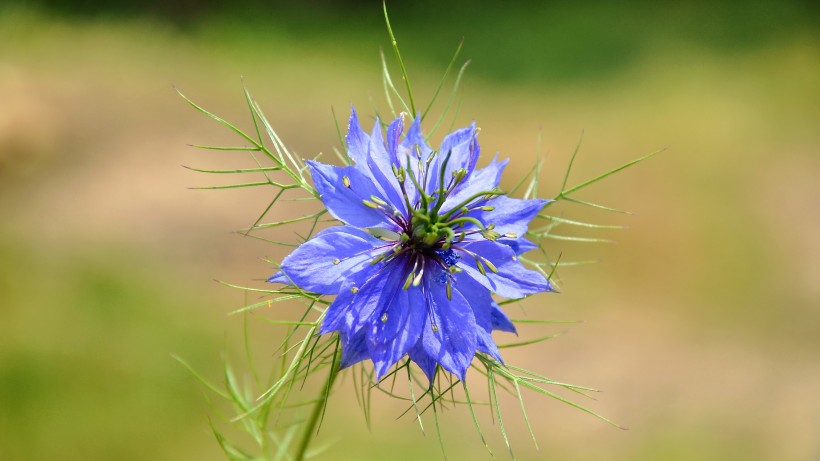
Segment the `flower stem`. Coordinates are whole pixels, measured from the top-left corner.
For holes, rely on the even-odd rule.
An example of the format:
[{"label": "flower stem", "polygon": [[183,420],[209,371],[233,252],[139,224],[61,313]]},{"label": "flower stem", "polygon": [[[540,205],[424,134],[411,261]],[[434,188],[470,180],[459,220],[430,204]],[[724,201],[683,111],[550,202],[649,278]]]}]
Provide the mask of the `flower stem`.
[{"label": "flower stem", "polygon": [[332,386],[339,372],[339,351],[337,342],[337,348],[334,353],[330,372],[323,388],[321,397],[314,406],[304,428],[304,431],[299,443],[295,458],[296,461],[304,461],[309,445],[318,432],[318,426],[322,418]]}]

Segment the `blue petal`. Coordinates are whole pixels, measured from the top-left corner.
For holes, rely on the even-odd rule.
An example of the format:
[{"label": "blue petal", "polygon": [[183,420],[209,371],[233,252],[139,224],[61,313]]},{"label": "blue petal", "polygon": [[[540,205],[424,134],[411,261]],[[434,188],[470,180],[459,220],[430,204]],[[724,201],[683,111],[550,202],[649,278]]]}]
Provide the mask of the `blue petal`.
[{"label": "blue petal", "polygon": [[400,290],[404,280],[406,261],[400,257],[386,263],[381,263],[347,277],[338,295],[328,308],[320,330],[321,335],[333,331],[344,331],[350,334],[355,334],[365,326],[370,324],[370,320],[376,315],[380,315],[384,309],[394,298],[397,290]]},{"label": "blue petal", "polygon": [[523,236],[527,232],[529,223],[550,200],[536,199],[529,200],[512,198],[504,196],[500,196],[486,202],[486,204],[494,207],[493,211],[480,211],[469,215],[474,216],[486,225],[494,224],[496,232],[503,234],[512,232],[518,236]]},{"label": "blue petal", "polygon": [[[336,219],[358,227],[372,227],[392,225],[392,223],[384,212],[364,205],[363,200],[372,201],[371,196],[380,196],[379,191],[373,186],[372,179],[363,174],[353,166],[343,167],[337,167],[323,164],[313,161],[307,161],[316,188],[322,201],[327,209]],[[350,187],[345,186],[349,182]]]},{"label": "blue petal", "polygon": [[504,362],[499,350],[490,332],[480,328],[476,330],[477,344],[477,350],[489,355],[498,362],[503,364]]},{"label": "blue petal", "polygon": [[408,355],[412,361],[416,363],[423,372],[424,372],[428,379],[430,388],[433,385],[438,362],[424,350],[423,341],[420,339],[416,345],[408,351]]},{"label": "blue petal", "polygon": [[382,378],[419,340],[427,314],[426,310],[419,307],[424,305],[424,297],[420,287],[411,287],[406,290],[399,286],[385,287],[386,291],[394,293],[393,297],[386,300],[381,307],[381,312],[377,311],[371,318],[367,334],[367,345],[370,357],[374,364],[378,381]]},{"label": "blue petal", "polygon": [[352,113],[350,118],[346,140],[348,147],[348,153],[358,171],[368,178],[378,192],[375,194],[402,211],[406,211],[406,207],[399,191],[398,183],[392,172],[392,165],[397,164],[396,155],[396,144],[403,128],[403,122],[400,116],[388,127],[388,141],[394,146],[386,150],[384,140],[382,139],[379,121],[376,121],[372,135],[368,136],[361,128],[355,109],[351,109]]},{"label": "blue petal", "polygon": [[468,301],[473,309],[477,325],[488,332],[495,330],[517,333],[515,326],[495,301],[492,299],[491,292],[477,281],[468,275],[464,274],[457,274],[455,281],[455,287]]},{"label": "blue petal", "polygon": [[426,287],[427,303],[430,309],[430,313],[427,317],[422,335],[422,343],[425,351],[437,361],[444,369],[464,380],[466,372],[475,354],[477,345],[475,316],[467,300],[456,290],[452,290],[452,300],[447,298],[444,285],[433,283],[425,283]]},{"label": "blue petal", "polygon": [[509,160],[497,161],[497,155],[491,163],[487,166],[474,172],[469,178],[462,181],[449,196],[442,207],[442,212],[446,212],[463,202],[465,200],[479,193],[491,190],[499,186],[502,173]]},{"label": "blue petal", "polygon": [[463,276],[458,278],[455,290],[462,294],[471,306],[475,319],[476,327],[477,350],[488,354],[498,361],[503,363],[500,354],[491,334],[493,328],[492,321],[492,311],[499,308],[492,298],[490,291],[468,276]]},{"label": "blue petal", "polygon": [[443,160],[450,152],[450,159],[448,163],[445,178],[450,178],[453,171],[464,167],[468,173],[472,173],[474,169],[480,153],[480,147],[476,138],[476,126],[474,121],[470,126],[455,131],[447,135],[442,142],[440,150],[440,154]]},{"label": "blue petal", "polygon": [[276,283],[289,284],[291,283],[289,279],[280,271],[281,272],[277,272],[270,277],[266,280],[269,283]]},{"label": "blue petal", "polygon": [[497,330],[514,333],[518,334],[516,328],[513,323],[501,309],[498,305],[495,305],[491,311],[491,322],[493,330]]},{"label": "blue petal", "polygon": [[[421,121],[420,116],[417,116],[414,120],[400,144],[398,151],[398,156],[399,160],[405,162],[407,154],[412,158],[417,158],[416,147],[421,151],[421,158],[425,161],[432,151],[432,150],[426,142],[422,133],[420,125]],[[406,163],[402,163],[403,166],[407,167]]]},{"label": "blue petal", "polygon": [[444,173],[445,186],[449,183],[452,178],[452,173],[459,169],[464,168],[468,173],[464,180],[469,182],[469,177],[475,168],[476,163],[478,159],[480,148],[476,138],[476,127],[474,122],[470,126],[455,131],[447,135],[443,141],[438,156],[430,167],[430,171],[431,177],[428,186],[428,193],[434,193],[439,187],[440,174],[441,168],[449,155]]},{"label": "blue petal", "polygon": [[514,252],[518,255],[520,255],[538,248],[538,245],[535,244],[523,237],[516,239],[499,239],[495,241],[502,243],[512,248]]},{"label": "blue petal", "polygon": [[388,156],[391,160],[391,163],[397,162],[399,158],[398,155],[399,141],[404,129],[404,121],[401,115],[393,121],[387,128],[387,150]]},{"label": "blue petal", "polygon": [[408,130],[405,136],[400,143],[396,152],[399,163],[408,173],[404,186],[411,203],[415,203],[419,198],[419,192],[413,182],[409,177],[411,172],[420,182],[422,175],[420,164],[425,164],[433,151],[426,142],[421,131],[420,122],[420,116],[417,116]]},{"label": "blue petal", "polygon": [[489,290],[470,277],[459,273],[455,280],[454,290],[459,292],[466,300],[474,313],[475,323],[479,328],[489,331],[491,330],[491,308],[495,303],[492,298]]},{"label": "blue petal", "polygon": [[346,137],[346,141],[348,149],[348,154],[355,164],[363,166],[367,166],[367,160],[368,156],[370,139],[361,127],[355,109],[351,106],[351,114],[348,125],[348,131]]},{"label": "blue petal", "polygon": [[324,230],[297,248],[283,260],[280,273],[276,274],[267,281],[292,284],[304,290],[325,294],[338,294],[346,272],[357,271],[370,266],[370,262],[382,249],[374,248],[386,244],[362,230],[348,226],[336,226]]},{"label": "blue petal", "polygon": [[369,358],[364,331],[351,336],[344,332],[340,332],[339,335],[342,347],[342,356],[340,362],[340,368],[343,369]]},{"label": "blue petal", "polygon": [[[462,251],[462,257],[458,265],[468,275],[496,294],[509,298],[519,298],[535,293],[552,290],[550,283],[538,272],[527,269],[520,263],[514,251],[507,245],[487,240],[463,241],[458,247],[466,251]],[[477,267],[475,257],[467,251],[478,255],[490,261],[499,272],[493,272],[485,263],[484,266],[486,275],[482,275]]]},{"label": "blue petal", "polygon": [[[377,118],[370,138],[368,155],[366,163],[361,165],[373,180],[373,184],[379,191],[379,195],[395,208],[406,212],[406,205],[401,195],[398,181],[393,172],[394,165],[398,166],[398,162],[394,151],[387,150],[382,136],[380,123]],[[403,120],[399,117],[389,127],[389,135],[395,136],[395,132],[403,129]]]}]

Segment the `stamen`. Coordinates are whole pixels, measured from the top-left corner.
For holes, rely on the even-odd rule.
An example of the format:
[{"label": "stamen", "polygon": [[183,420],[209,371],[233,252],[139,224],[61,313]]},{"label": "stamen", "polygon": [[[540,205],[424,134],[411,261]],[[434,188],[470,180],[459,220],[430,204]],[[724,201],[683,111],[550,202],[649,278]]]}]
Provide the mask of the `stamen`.
[{"label": "stamen", "polygon": [[483,259],[483,261],[492,272],[497,273],[498,273],[498,270],[494,264],[489,260],[485,258],[481,258]]},{"label": "stamen", "polygon": [[371,195],[370,197],[372,201],[382,206],[388,206],[388,203],[386,202],[380,198],[374,195]]},{"label": "stamen", "polygon": [[486,271],[483,264],[482,264],[481,260],[476,257],[476,264],[479,271],[482,275],[487,276]]},{"label": "stamen", "polygon": [[379,209],[381,207],[375,203],[372,202],[365,199],[366,200],[362,200],[363,204],[368,207],[375,209]]},{"label": "stamen", "polygon": [[386,252],[381,254],[372,260],[370,264],[371,266],[376,264],[386,259],[386,258],[394,256],[394,254],[392,250]]},{"label": "stamen", "polygon": [[424,271],[424,266],[422,266],[418,273],[413,281],[413,286],[416,287],[420,285]]},{"label": "stamen", "polygon": [[412,271],[411,273],[409,273],[403,285],[403,290],[407,290],[411,286],[413,279],[415,275]]},{"label": "stamen", "polygon": [[495,241],[497,238],[501,236],[500,234],[494,231],[490,230],[485,230],[487,231],[481,231],[481,235],[486,239],[491,241]]},{"label": "stamen", "polygon": [[452,173],[454,184],[452,185],[456,185],[459,183],[466,177],[467,171],[465,168],[460,168]]}]

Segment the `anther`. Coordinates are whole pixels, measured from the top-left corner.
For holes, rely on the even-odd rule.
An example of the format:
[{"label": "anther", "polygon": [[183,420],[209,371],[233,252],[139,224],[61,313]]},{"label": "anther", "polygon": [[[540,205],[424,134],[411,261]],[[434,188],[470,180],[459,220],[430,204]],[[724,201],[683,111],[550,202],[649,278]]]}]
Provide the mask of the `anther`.
[{"label": "anther", "polygon": [[381,317],[380,319],[382,323],[386,323],[388,319],[388,315],[387,312],[384,312]]},{"label": "anther", "polygon": [[336,265],[340,264],[341,260],[337,258],[332,261],[332,262],[335,266]]},{"label": "anther", "polygon": [[491,241],[495,241],[499,236],[500,238],[500,234],[494,231],[488,230],[486,231],[482,231],[481,234],[484,238]]},{"label": "anther", "polygon": [[481,260],[477,259],[476,260],[476,264],[479,271],[482,275],[487,276],[486,271],[483,264],[482,264]]},{"label": "anther", "polygon": [[380,198],[374,195],[371,195],[370,197],[372,201],[382,206],[386,206],[388,205],[387,202],[386,202]]},{"label": "anther", "polygon": [[415,277],[413,281],[413,286],[416,287],[420,285],[422,279],[423,273],[423,266],[422,268],[419,272]]},{"label": "anther", "polygon": [[488,212],[491,211],[492,211],[496,208],[493,206],[483,206],[479,207],[480,210]]},{"label": "anther", "polygon": [[489,260],[485,258],[483,261],[492,272],[497,273],[498,273],[498,270],[494,264]]},{"label": "anther", "polygon": [[362,200],[362,202],[365,206],[375,209],[381,208],[377,204],[367,200]]},{"label": "anther", "polygon": [[343,176],[342,181],[343,179],[343,184],[346,188],[350,188],[351,184],[350,179],[348,176]]},{"label": "anther", "polygon": [[413,279],[415,275],[412,271],[407,277],[403,285],[403,290],[407,290],[411,286]]},{"label": "anther", "polygon": [[383,253],[372,260],[370,264],[371,266],[376,264],[382,261],[388,257],[388,256],[392,256],[392,252],[387,252]]},{"label": "anther", "polygon": [[350,290],[352,294],[354,294],[358,293],[359,289],[360,288],[353,286]]},{"label": "anther", "polygon": [[452,175],[454,179],[454,183],[457,184],[463,180],[467,173],[467,170],[464,168],[460,168],[452,173]]},{"label": "anther", "polygon": [[518,237],[516,233],[510,232],[508,232],[504,234],[505,239],[506,238],[513,239],[517,239]]}]

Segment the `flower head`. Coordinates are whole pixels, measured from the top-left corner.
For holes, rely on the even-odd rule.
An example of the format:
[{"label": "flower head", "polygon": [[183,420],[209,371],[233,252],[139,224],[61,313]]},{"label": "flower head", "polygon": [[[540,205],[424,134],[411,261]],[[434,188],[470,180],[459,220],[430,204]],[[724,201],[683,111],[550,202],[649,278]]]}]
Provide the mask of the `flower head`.
[{"label": "flower head", "polygon": [[405,133],[402,116],[388,125],[385,138],[378,120],[369,136],[361,129],[355,110],[350,117],[346,142],[353,165],[344,168],[308,161],[315,188],[328,211],[345,225],[328,228],[294,250],[282,263],[281,270],[268,281],[291,284],[308,291],[337,296],[325,313],[320,333],[338,332],[342,343],[342,368],[370,358],[380,380],[405,354],[423,370],[432,383],[438,365],[462,379],[477,351],[502,361],[491,334],[493,330],[516,332],[513,324],[492,298],[493,294],[512,299],[551,290],[551,284],[540,273],[523,267],[517,256],[536,247],[523,237],[530,222],[548,201],[507,198],[498,188],[501,174],[507,162],[494,159],[487,167],[475,169],[480,151],[475,124],[448,134],[436,152],[425,143],[418,116]]}]

